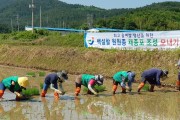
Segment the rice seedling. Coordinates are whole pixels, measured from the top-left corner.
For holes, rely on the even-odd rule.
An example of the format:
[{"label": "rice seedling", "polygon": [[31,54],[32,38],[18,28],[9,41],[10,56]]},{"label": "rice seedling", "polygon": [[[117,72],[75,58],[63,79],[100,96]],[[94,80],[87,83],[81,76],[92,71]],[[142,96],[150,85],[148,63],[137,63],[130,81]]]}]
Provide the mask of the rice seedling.
[{"label": "rice seedling", "polygon": [[147,84],[145,84],[143,88],[142,89],[142,90],[147,91],[149,91],[149,85]]},{"label": "rice seedling", "polygon": [[36,76],[35,72],[28,72],[27,71],[26,76],[31,77],[36,77]]},{"label": "rice seedling", "polygon": [[29,88],[25,90],[22,90],[22,94],[25,96],[28,96],[39,95],[39,89],[37,88]]},{"label": "rice seedling", "polygon": [[43,89],[43,83],[40,83],[40,89]]},{"label": "rice seedling", "polygon": [[43,77],[47,74],[45,72],[41,71],[39,73],[38,71],[38,75],[41,77]]},{"label": "rice seedling", "polygon": [[[106,87],[102,85],[101,86],[95,85],[94,87],[95,91],[100,92],[101,92],[105,91]],[[88,88],[86,87],[84,87],[83,91],[86,92],[88,91]]]}]

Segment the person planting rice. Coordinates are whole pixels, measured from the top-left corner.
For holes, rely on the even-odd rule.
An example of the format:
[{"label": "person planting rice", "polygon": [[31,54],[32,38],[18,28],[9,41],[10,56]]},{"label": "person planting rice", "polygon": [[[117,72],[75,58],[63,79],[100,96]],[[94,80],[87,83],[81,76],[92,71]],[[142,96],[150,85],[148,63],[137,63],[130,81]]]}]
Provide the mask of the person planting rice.
[{"label": "person planting rice", "polygon": [[180,58],[177,64],[175,64],[175,65],[179,71],[178,72],[178,79],[176,83],[177,89],[178,90],[180,91]]},{"label": "person planting rice", "polygon": [[0,97],[1,99],[3,95],[6,88],[7,88],[12,92],[16,94],[16,100],[19,100],[24,97],[23,96],[22,93],[21,95],[22,89],[26,89],[29,84],[28,78],[26,77],[11,76],[9,77],[8,77],[2,80],[0,84]]},{"label": "person planting rice", "polygon": [[167,70],[163,70],[156,68],[152,68],[148,70],[146,70],[144,71],[141,76],[141,82],[139,86],[138,87],[138,93],[140,93],[140,91],[144,86],[147,80],[151,86],[149,90],[150,92],[154,92],[154,87],[155,85],[159,87],[161,87],[160,77],[161,78],[163,79],[161,80],[165,80],[166,77],[167,79],[168,72]]},{"label": "person planting rice", "polygon": [[[59,98],[59,94],[63,95],[65,93],[63,88],[62,83],[66,80],[68,80],[68,74],[67,72],[63,70],[63,71],[58,72],[56,73],[52,73],[46,76],[44,81],[42,93],[41,91],[41,97],[45,97],[46,94],[49,86],[50,86],[50,89],[54,90],[54,96],[55,98]],[[59,84],[60,90],[58,90],[58,82]]]},{"label": "person planting rice", "polygon": [[77,77],[75,81],[76,88],[75,92],[75,96],[78,96],[81,90],[81,85],[82,85],[88,88],[88,90],[87,94],[91,94],[93,93],[94,95],[98,95],[98,93],[93,89],[96,84],[100,86],[101,85],[103,85],[104,77],[101,75],[94,75],[86,74],[82,74],[78,76]]},{"label": "person planting rice", "polygon": [[113,89],[112,87],[113,91],[113,93],[114,95],[117,89],[118,84],[120,84],[120,85],[122,89],[122,93],[126,93],[126,90],[131,91],[132,89],[132,82],[134,82],[135,74],[135,72],[129,71],[120,71],[116,73],[115,73],[113,77]]}]

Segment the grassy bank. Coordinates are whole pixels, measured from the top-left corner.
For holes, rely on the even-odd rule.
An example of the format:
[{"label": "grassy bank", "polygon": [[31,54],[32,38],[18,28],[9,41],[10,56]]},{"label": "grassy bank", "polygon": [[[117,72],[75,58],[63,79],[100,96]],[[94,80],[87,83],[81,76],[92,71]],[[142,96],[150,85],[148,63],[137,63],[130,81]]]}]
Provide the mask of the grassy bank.
[{"label": "grassy bank", "polygon": [[142,72],[143,71],[150,68],[155,67],[169,70],[169,77],[166,83],[175,84],[177,77],[177,70],[174,65],[177,61],[180,50],[168,51],[160,51],[156,50],[152,51],[141,51],[135,50],[137,51],[115,50],[103,50],[88,48],[88,49],[83,47],[83,36],[80,34],[70,34],[64,35],[56,33],[49,33],[50,35],[39,36],[37,39],[31,40],[24,40],[20,39],[14,40],[10,39],[12,36],[7,40],[1,39],[0,52],[1,56],[0,57],[0,64],[12,65],[16,66],[34,68],[38,68],[55,71],[64,69],[69,71],[69,73],[74,74],[88,73],[95,74],[101,74],[107,77],[112,77],[114,73],[120,70],[129,70],[136,71],[137,75],[136,79],[139,80]]},{"label": "grassy bank", "polygon": [[151,51],[146,52],[142,51],[126,51],[112,50],[108,50],[104,51],[96,49],[74,48],[57,47],[43,46],[18,46],[0,45],[0,64],[12,65],[17,66],[35,68],[40,68],[50,70],[60,70],[64,69],[69,71],[71,74],[90,73],[95,74],[99,73],[104,75],[110,77],[116,72],[120,70],[131,70],[137,72],[137,79],[140,79],[140,73],[144,70],[152,67],[156,67],[164,69],[168,69],[170,73],[169,77],[172,81],[176,80],[177,69],[173,66],[177,61],[177,55],[180,51],[155,51],[149,52]]}]

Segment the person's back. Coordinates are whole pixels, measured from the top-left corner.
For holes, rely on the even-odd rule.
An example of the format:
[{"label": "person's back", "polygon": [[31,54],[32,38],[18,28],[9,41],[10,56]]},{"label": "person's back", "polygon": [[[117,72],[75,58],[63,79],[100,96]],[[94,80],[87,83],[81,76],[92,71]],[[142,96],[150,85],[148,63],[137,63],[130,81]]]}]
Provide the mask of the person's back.
[{"label": "person's back", "polygon": [[126,82],[127,82],[128,78],[128,74],[127,71],[120,71],[116,73],[115,73],[113,77],[114,80],[121,83],[123,78],[121,77],[124,77]]},{"label": "person's back", "polygon": [[152,68],[152,69],[145,70],[142,74],[142,77],[146,78],[148,80],[156,79],[157,75],[158,76],[160,77],[162,73],[162,70],[156,68]]},{"label": "person's back", "polygon": [[87,87],[88,87],[88,84],[91,79],[95,79],[95,76],[94,75],[86,74],[82,74],[82,81],[81,79],[82,85],[83,85]]},{"label": "person's back", "polygon": [[45,83],[49,85],[53,83],[53,84],[57,84],[58,77],[56,73],[50,73],[52,74],[48,74],[45,78]]}]

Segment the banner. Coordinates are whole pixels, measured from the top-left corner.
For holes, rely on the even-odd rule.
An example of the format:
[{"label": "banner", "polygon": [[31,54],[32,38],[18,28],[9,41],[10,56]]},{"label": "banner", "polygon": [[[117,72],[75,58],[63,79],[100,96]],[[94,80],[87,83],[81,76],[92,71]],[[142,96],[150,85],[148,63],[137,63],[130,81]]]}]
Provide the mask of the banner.
[{"label": "banner", "polygon": [[111,32],[93,33],[85,33],[84,40],[85,47],[92,47],[106,49],[115,49],[134,50],[139,49],[144,50],[151,49],[149,50],[156,49],[170,49],[179,48],[180,46],[180,31],[162,31],[144,32],[140,31],[138,32]]}]

